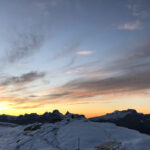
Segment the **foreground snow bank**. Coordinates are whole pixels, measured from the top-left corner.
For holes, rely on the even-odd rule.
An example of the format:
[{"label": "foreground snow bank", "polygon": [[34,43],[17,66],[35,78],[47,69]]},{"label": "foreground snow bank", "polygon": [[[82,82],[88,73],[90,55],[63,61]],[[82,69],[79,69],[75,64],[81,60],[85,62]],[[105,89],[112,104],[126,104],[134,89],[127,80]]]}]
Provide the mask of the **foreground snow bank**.
[{"label": "foreground snow bank", "polygon": [[62,147],[67,150],[71,150],[69,149],[71,148],[75,149],[76,145],[77,137],[80,137],[81,141],[81,150],[86,150],[94,148],[94,147],[106,142],[111,141],[118,141],[122,143],[126,148],[128,150],[149,150],[150,144],[150,136],[142,134],[136,131],[125,128],[119,127],[113,124],[109,123],[99,123],[80,121],[74,121],[67,125],[62,127],[59,132],[58,136],[60,143],[61,147]]},{"label": "foreground snow bank", "polygon": [[[96,147],[102,144],[109,142],[114,141],[118,142],[122,144],[122,146],[126,148],[126,150],[149,150],[150,144],[150,136],[143,134],[142,134],[137,131],[132,130],[125,128],[119,127],[111,123],[101,123],[91,122],[85,119],[78,120],[79,119],[67,119],[60,122],[58,122],[54,124],[44,124],[39,126],[41,127],[34,130],[23,130],[29,127],[31,125],[25,126],[13,126],[15,127],[7,126],[0,126],[0,150],[56,150],[77,150],[78,138],[80,139],[80,150],[96,150]],[[37,126],[37,124],[34,125]]]}]

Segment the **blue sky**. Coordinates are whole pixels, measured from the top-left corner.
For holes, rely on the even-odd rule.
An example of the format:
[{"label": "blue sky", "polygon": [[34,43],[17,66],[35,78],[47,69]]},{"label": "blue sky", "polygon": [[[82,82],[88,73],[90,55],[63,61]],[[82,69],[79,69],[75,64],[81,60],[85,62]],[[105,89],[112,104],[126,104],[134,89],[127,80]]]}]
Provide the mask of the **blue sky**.
[{"label": "blue sky", "polygon": [[[97,115],[115,109],[124,109],[131,107],[147,113],[147,106],[150,106],[149,99],[149,76],[150,72],[149,67],[150,63],[149,59],[150,53],[149,46],[150,32],[149,28],[150,24],[150,12],[149,8],[150,4],[149,0],[67,0],[0,0],[0,56],[1,78],[0,82],[1,92],[0,98],[1,102],[4,106],[2,106],[3,113],[8,113],[18,114],[35,111],[40,113],[46,110],[53,104],[56,104],[51,109],[56,107],[65,111],[68,109],[74,112],[85,110],[85,114],[90,115],[91,111],[89,107],[94,107],[98,105]],[[135,105],[127,105],[132,98]],[[124,99],[125,96],[127,100],[116,101],[112,99]],[[106,108],[101,112],[98,111],[102,106]],[[109,110],[106,102],[111,103]],[[68,104],[75,105],[68,108]],[[140,109],[141,104],[145,105]],[[104,100],[105,106],[102,104]],[[80,108],[78,103],[81,103]]]}]

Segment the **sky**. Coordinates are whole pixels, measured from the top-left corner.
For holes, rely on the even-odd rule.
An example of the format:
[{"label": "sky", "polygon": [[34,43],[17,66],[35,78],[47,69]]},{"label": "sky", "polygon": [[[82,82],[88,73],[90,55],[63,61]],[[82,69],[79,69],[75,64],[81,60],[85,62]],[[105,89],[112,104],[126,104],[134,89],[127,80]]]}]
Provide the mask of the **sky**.
[{"label": "sky", "polygon": [[131,109],[135,109],[140,112],[149,113],[150,101],[150,32],[150,1],[148,0],[57,0],[0,0],[0,92],[0,114],[18,115],[22,114],[35,112],[40,114],[58,109],[63,113],[67,111],[83,114],[89,117],[102,115],[116,110]]}]

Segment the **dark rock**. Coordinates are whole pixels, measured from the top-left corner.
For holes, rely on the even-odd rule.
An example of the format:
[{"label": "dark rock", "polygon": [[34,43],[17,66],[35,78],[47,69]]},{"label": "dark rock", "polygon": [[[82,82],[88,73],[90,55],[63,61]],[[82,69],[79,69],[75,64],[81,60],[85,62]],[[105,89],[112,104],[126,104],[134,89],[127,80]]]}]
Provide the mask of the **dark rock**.
[{"label": "dark rock", "polygon": [[22,125],[24,125],[36,123],[54,123],[62,120],[66,118],[66,117],[68,118],[75,119],[79,119],[85,117],[82,115],[72,114],[68,112],[67,114],[66,112],[66,115],[61,114],[58,110],[54,110],[52,113],[48,112],[44,113],[43,115],[39,115],[35,113],[28,114],[17,116],[16,116],[0,115],[0,122],[12,123]]},{"label": "dark rock", "polygon": [[28,127],[25,128],[24,131],[33,131],[37,130],[41,128],[41,125],[39,124],[35,125],[32,125]]}]

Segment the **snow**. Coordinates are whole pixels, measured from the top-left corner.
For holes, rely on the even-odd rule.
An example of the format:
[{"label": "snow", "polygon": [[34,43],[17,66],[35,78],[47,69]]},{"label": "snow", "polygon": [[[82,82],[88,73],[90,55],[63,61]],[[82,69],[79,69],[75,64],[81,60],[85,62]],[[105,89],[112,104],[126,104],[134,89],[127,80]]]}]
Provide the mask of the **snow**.
[{"label": "snow", "polygon": [[92,118],[92,120],[97,121],[95,120],[102,119],[107,120],[111,119],[114,120],[123,118],[128,115],[132,113],[136,113],[136,111],[131,109],[127,109],[129,110],[119,111],[114,111],[113,113],[109,113],[103,116],[97,117]]},{"label": "snow", "polygon": [[18,125],[11,123],[0,122],[0,126],[2,126],[6,127],[7,126],[12,127],[16,127]]},{"label": "snow", "polygon": [[82,118],[84,119],[71,119],[68,121],[67,119],[53,124],[47,123],[41,125],[41,128],[33,131],[25,131],[23,130],[31,125],[25,126],[8,126],[0,125],[0,150],[76,150],[77,148],[77,143],[79,138],[80,140],[80,150],[96,150],[96,148],[95,147],[105,143],[113,141],[120,142],[121,142],[122,146],[126,148],[126,150],[149,150],[150,144],[150,136],[145,134],[142,134],[137,131],[128,129],[127,128],[119,127],[114,124],[110,123],[100,123],[88,121],[89,120]]}]

